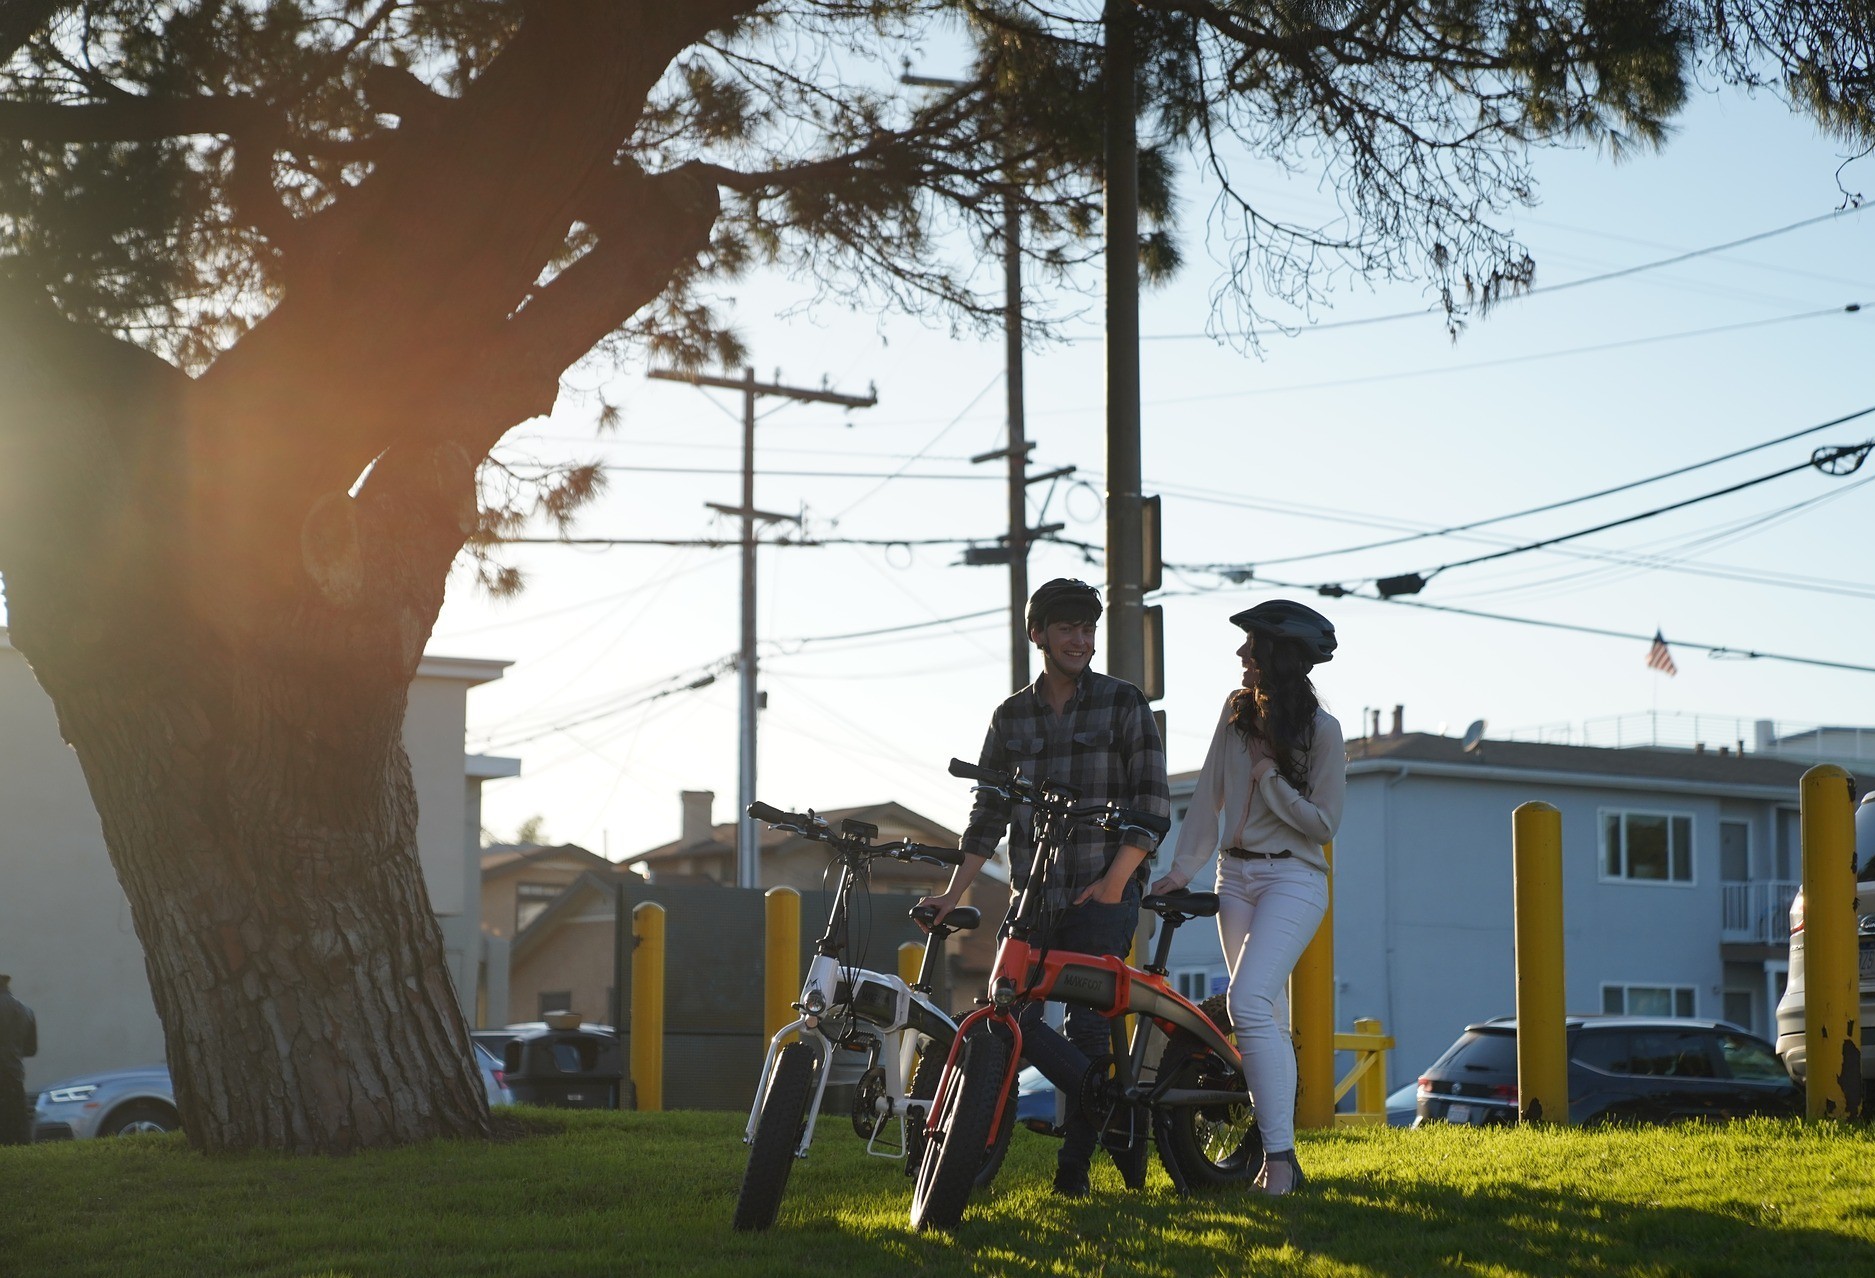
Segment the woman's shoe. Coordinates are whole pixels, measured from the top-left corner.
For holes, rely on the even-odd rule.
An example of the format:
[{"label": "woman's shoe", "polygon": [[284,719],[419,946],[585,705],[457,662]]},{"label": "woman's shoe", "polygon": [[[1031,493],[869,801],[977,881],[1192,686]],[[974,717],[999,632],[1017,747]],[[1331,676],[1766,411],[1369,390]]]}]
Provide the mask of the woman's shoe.
[{"label": "woman's shoe", "polygon": [[1306,1184],[1306,1177],[1299,1165],[1292,1149],[1266,1154],[1263,1168],[1254,1182],[1256,1188],[1263,1193],[1272,1196],[1282,1196],[1300,1189]]}]

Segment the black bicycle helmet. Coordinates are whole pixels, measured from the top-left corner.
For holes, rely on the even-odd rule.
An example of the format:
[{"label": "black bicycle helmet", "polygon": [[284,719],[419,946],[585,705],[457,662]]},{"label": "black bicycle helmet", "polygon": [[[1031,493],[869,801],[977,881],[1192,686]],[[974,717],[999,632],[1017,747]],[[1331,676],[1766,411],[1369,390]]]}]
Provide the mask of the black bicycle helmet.
[{"label": "black bicycle helmet", "polygon": [[1337,646],[1334,626],[1326,617],[1304,604],[1286,599],[1266,601],[1232,616],[1230,622],[1248,632],[1255,632],[1299,642],[1312,662],[1318,664],[1330,661]]},{"label": "black bicycle helmet", "polygon": [[1076,579],[1057,578],[1047,582],[1034,591],[1029,600],[1027,615],[1028,630],[1044,630],[1056,620],[1099,620],[1103,607],[1099,592],[1086,582]]}]

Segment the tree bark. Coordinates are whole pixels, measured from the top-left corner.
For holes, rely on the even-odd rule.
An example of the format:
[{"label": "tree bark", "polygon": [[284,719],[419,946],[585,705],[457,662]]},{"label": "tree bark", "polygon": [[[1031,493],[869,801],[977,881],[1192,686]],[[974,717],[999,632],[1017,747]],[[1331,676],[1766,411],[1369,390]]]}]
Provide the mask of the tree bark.
[{"label": "tree bark", "polygon": [[326,654],[329,635],[302,630],[291,653],[159,653],[72,684],[57,658],[37,657],[34,667],[56,694],[62,728],[83,765],[144,952],[184,1129],[197,1147],[214,1153],[255,1147],[292,1152],[338,1153],[441,1136],[486,1135],[489,1112],[416,857],[416,801],[400,730],[405,698]]}]

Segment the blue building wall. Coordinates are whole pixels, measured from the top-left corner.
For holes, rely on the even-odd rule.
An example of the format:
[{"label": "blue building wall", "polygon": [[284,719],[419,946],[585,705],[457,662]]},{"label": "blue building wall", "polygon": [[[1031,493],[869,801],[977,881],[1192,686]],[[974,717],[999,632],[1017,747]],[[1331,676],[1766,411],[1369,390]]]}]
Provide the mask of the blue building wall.
[{"label": "blue building wall", "polygon": [[[1563,827],[1566,1002],[1571,1012],[1602,1012],[1607,986],[1673,990],[1674,1010],[1704,1017],[1747,1019],[1761,1035],[1769,1029],[1779,960],[1765,946],[1728,965],[1722,943],[1721,820],[1742,822],[1749,831],[1749,875],[1757,879],[1795,872],[1790,836],[1796,788],[1540,772],[1358,759],[1351,765],[1346,809],[1335,847],[1336,1026],[1346,1030],[1357,1017],[1376,1017],[1399,1042],[1388,1068],[1390,1089],[1411,1080],[1455,1039],[1466,1023],[1515,1012],[1511,813],[1519,803],[1540,799],[1560,809]],[[1691,882],[1612,881],[1603,874],[1603,817],[1618,810],[1687,815],[1691,831]],[[1195,921],[1178,934],[1169,964],[1174,974],[1221,989],[1226,971],[1215,928]],[[1173,782],[1174,812],[1181,815],[1194,778]],[[1208,890],[1214,883],[1215,862],[1195,876],[1192,887]]]}]

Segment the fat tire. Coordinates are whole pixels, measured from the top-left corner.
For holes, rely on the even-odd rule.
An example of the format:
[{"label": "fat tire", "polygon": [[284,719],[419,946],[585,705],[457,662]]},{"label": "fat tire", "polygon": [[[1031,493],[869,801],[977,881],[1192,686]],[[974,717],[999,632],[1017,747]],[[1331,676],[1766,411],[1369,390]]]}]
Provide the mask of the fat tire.
[{"label": "fat tire", "polygon": [[[948,1043],[940,1046],[928,1039],[914,1071],[909,1091],[909,1099],[914,1102],[928,1102],[935,1097],[945,1059]],[[1006,1157],[1014,1131],[1016,1107],[1014,1094],[1004,1109],[1003,1120],[994,1142],[986,1152],[983,1164],[976,1176],[975,1188],[984,1188],[992,1183]],[[925,1142],[922,1123],[907,1122],[907,1176],[916,1176]]]},{"label": "fat tire", "polygon": [[938,1134],[926,1143],[914,1186],[910,1215],[910,1224],[917,1230],[954,1228],[961,1219],[985,1162],[984,1156],[1008,1064],[1009,1046],[999,1034],[986,1030],[968,1034],[959,1050],[956,1070],[938,1116]]},{"label": "fat tire", "polygon": [[810,1045],[798,1042],[785,1046],[777,1059],[759,1113],[734,1216],[734,1229],[741,1231],[763,1231],[774,1224],[806,1123],[806,1114],[818,1067],[818,1057]]},{"label": "fat tire", "polygon": [[[1169,1166],[1175,1162],[1185,1181],[1192,1189],[1219,1189],[1248,1184],[1257,1174],[1263,1162],[1262,1137],[1250,1105],[1169,1108],[1169,1121],[1154,1131],[1161,1158]],[[1191,1088],[1221,1082],[1224,1075],[1241,1087],[1241,1073],[1229,1069],[1195,1037],[1181,1032],[1173,1037],[1161,1055],[1157,1076],[1176,1088]],[[1221,1033],[1228,1037],[1232,1032],[1226,996],[1214,994],[1199,1006]]]}]

